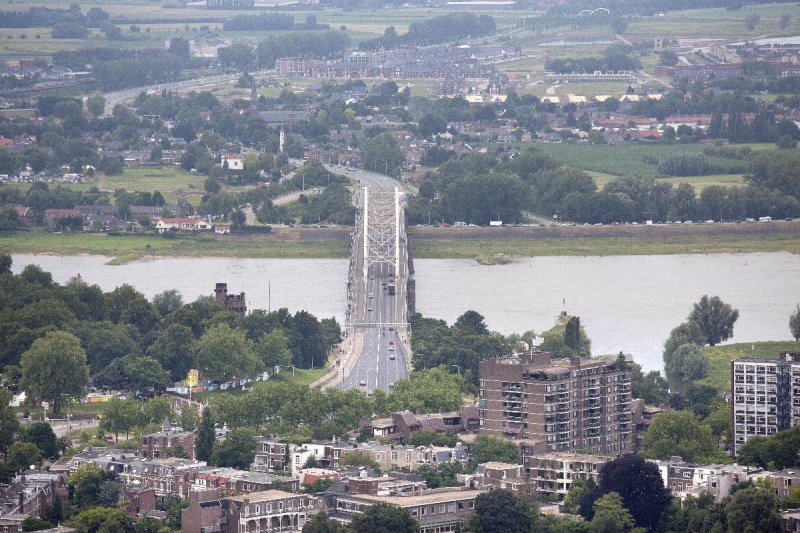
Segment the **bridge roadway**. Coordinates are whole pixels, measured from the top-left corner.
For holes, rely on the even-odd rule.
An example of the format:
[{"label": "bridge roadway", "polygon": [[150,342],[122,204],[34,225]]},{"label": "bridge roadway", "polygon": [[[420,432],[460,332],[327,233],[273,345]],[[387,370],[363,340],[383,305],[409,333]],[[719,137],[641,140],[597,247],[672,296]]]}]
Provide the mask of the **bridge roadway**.
[{"label": "bridge roadway", "polygon": [[[410,349],[407,324],[408,316],[407,282],[409,277],[405,223],[402,206],[406,192],[400,182],[386,175],[359,169],[350,169],[334,164],[323,164],[328,170],[357,181],[365,187],[353,194],[358,216],[352,238],[347,291],[346,329],[347,338],[341,345],[342,357],[340,366],[333,367],[337,372],[333,380],[329,374],[311,385],[335,386],[343,390],[354,388],[370,393],[376,389],[388,391],[396,380],[407,377],[410,370]],[[389,191],[395,196],[389,208],[394,211],[392,236],[397,225],[397,237],[387,252],[397,250],[396,256],[390,261],[387,256],[381,261],[368,260],[365,232],[369,223],[365,218],[365,198],[390,196]],[[304,160],[290,159],[291,164],[302,167]],[[389,285],[395,284],[395,295],[389,295]]]}]

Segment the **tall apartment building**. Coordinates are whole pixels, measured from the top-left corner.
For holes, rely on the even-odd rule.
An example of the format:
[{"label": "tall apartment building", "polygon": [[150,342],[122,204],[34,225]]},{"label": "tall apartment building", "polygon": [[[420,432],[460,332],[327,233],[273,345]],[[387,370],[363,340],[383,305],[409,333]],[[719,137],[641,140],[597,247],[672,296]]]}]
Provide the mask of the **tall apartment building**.
[{"label": "tall apartment building", "polygon": [[787,429],[800,423],[800,352],[782,352],[778,359],[758,358],[742,358],[732,361],[731,368],[733,430],[732,435],[732,450],[735,457],[739,447],[752,435],[768,436],[778,431]]},{"label": "tall apartment building", "polygon": [[633,453],[633,428],[631,408],[630,374],[626,367],[613,359],[596,359],[573,357],[566,359],[554,359],[546,351],[501,358],[486,359],[480,363],[479,387],[480,431],[496,436],[519,441],[524,466],[526,456],[550,452],[588,452],[614,455]]}]

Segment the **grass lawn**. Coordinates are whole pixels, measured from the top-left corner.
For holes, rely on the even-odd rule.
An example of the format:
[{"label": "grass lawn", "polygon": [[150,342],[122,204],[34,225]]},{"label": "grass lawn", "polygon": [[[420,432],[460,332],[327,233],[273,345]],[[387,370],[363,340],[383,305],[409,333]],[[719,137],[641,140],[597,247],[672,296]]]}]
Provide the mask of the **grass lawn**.
[{"label": "grass lawn", "polygon": [[743,343],[709,347],[703,349],[709,359],[709,375],[698,383],[709,385],[722,392],[730,392],[731,387],[730,376],[730,362],[741,357],[777,358],[780,352],[795,352],[800,351],[800,343],[788,341],[784,342],[772,342]]},{"label": "grass lawn", "polygon": [[[653,176],[658,175],[656,164],[645,160],[656,160],[667,155],[679,153],[702,153],[706,146],[695,144],[648,144],[623,146],[559,143],[542,143],[537,145],[542,151],[551,155],[565,165],[589,171],[618,176],[630,175]],[[746,162],[729,160],[718,156],[706,156],[708,163],[723,169],[746,165]],[[704,181],[713,176],[668,178],[681,181]],[[724,178],[717,176],[717,181],[729,184],[740,180],[723,173]],[[774,145],[756,145],[760,149],[774,149]]]},{"label": "grass lawn", "polygon": [[204,191],[203,186],[206,176],[196,173],[185,172],[180,167],[167,165],[160,168],[125,168],[122,174],[111,176],[101,176],[97,181],[97,185],[101,190],[112,192],[118,188],[122,188],[130,192],[151,192],[160,191],[167,202],[174,203],[179,198],[188,196],[188,200],[194,204],[199,203]]},{"label": "grass lawn", "polygon": [[463,240],[431,240],[415,239],[411,240],[415,258],[436,259],[450,258],[473,259],[485,264],[494,264],[508,259],[504,257],[631,255],[658,255],[704,253],[743,253],[788,251],[800,254],[800,244],[795,234],[778,235],[690,236],[655,238],[644,235],[640,236],[560,238],[556,235],[531,239],[515,238],[506,238]]},{"label": "grass lawn", "polygon": [[304,232],[276,229],[269,235],[244,237],[180,234],[172,239],[151,234],[115,237],[98,234],[58,234],[42,230],[24,231],[0,234],[0,250],[10,253],[45,253],[59,255],[97,255],[113,257],[112,263],[119,264],[153,255],[169,257],[231,257],[274,258],[343,258],[349,255],[348,229],[343,230],[344,239],[337,239],[338,234],[326,240],[303,239]]}]

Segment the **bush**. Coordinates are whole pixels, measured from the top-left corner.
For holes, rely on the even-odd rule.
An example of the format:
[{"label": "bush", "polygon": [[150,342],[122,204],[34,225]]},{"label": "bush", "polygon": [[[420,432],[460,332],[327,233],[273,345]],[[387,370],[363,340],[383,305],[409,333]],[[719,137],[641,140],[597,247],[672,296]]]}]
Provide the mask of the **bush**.
[{"label": "bush", "polygon": [[695,176],[702,175],[708,172],[709,167],[704,154],[672,154],[660,159],[657,166],[657,171],[662,174],[677,176]]}]

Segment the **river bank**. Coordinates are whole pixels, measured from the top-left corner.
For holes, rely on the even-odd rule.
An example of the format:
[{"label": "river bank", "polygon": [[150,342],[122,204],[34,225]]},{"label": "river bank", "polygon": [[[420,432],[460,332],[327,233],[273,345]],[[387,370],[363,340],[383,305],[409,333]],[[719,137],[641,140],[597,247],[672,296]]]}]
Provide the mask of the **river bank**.
[{"label": "river bank", "polygon": [[[800,252],[800,221],[767,223],[733,224],[586,226],[475,228],[419,227],[408,228],[414,256],[418,258],[445,259],[474,259],[483,264],[501,263],[515,257],[636,255],[662,255],[712,253]],[[308,258],[344,258],[349,256],[351,228],[274,228],[269,235],[196,235],[180,234],[167,237],[152,234],[142,235],[111,236],[100,234],[60,234],[38,229],[0,234],[0,250],[6,253],[72,255],[86,254],[113,257],[112,263],[121,264],[150,256],[165,257]]]}]

